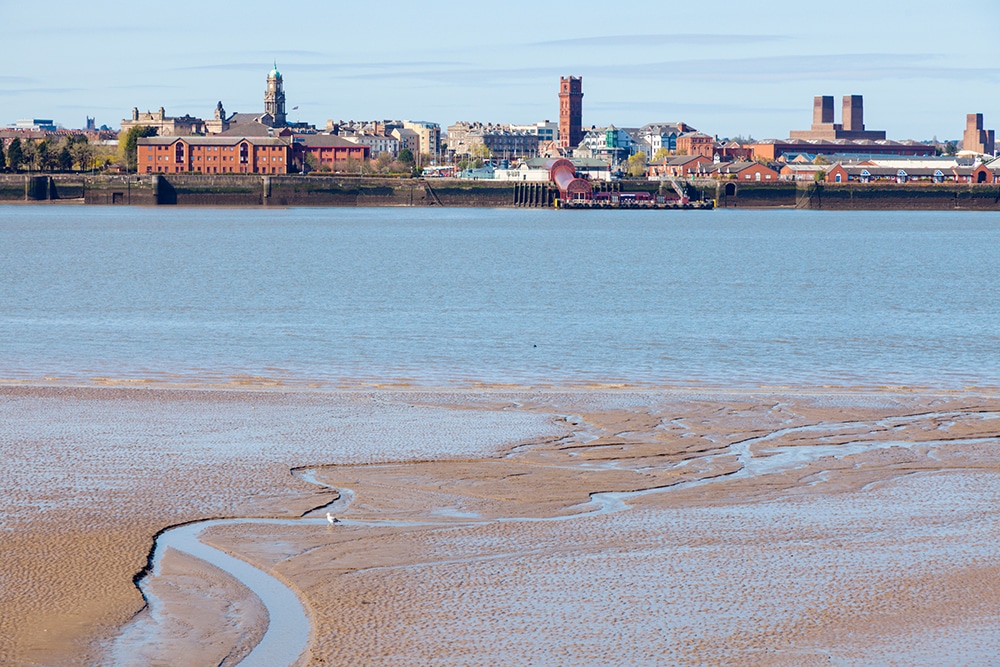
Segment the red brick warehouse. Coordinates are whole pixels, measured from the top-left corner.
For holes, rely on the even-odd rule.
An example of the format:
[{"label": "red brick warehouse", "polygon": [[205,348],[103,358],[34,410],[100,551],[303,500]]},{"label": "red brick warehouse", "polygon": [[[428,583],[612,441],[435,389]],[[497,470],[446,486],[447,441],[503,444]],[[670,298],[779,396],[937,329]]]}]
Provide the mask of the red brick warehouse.
[{"label": "red brick warehouse", "polygon": [[138,172],[143,173],[238,173],[271,174],[288,173],[290,152],[288,141],[278,138],[213,136],[209,137],[197,136],[175,137],[170,136],[141,138],[137,140]]}]

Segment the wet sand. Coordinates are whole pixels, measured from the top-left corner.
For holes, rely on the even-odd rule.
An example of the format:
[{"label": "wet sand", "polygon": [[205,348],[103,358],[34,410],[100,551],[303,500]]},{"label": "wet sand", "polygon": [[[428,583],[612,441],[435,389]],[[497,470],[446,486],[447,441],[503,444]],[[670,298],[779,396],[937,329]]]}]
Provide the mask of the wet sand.
[{"label": "wet sand", "polygon": [[[280,577],[298,591],[313,619],[313,638],[302,664],[414,665],[526,663],[544,665],[643,664],[981,664],[1000,652],[1000,478],[998,397],[889,390],[723,392],[596,390],[279,392],[94,388],[0,387],[3,508],[0,569],[0,663],[74,664],[108,661],[117,635],[145,612],[132,577],[144,568],[156,531],[184,521],[220,517],[298,517],[336,497],[292,473],[313,466],[318,481],[355,493],[341,526],[237,524],[207,530],[203,540]],[[180,617],[138,652],[148,664],[235,664],[259,636],[264,619],[252,593],[195,559],[175,557],[156,593],[165,605],[198,610],[197,620]],[[628,494],[600,503],[591,496],[601,492]]]}]

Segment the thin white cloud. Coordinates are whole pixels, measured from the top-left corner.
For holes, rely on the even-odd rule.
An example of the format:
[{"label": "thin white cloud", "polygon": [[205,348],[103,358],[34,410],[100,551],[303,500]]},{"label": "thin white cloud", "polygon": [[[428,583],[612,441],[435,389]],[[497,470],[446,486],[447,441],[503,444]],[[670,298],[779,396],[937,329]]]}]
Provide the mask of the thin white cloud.
[{"label": "thin white cloud", "polygon": [[836,81],[927,80],[966,81],[983,83],[1000,81],[1000,67],[955,66],[941,63],[943,59],[934,56],[906,54],[830,54],[819,56],[771,56],[748,58],[696,59],[567,67],[554,65],[517,68],[464,67],[454,63],[382,63],[369,69],[362,65],[346,65],[326,70],[335,78],[343,79],[388,80],[397,79],[411,81],[417,79],[432,83],[459,86],[493,86],[549,78],[570,73],[591,77],[649,81],[663,83],[685,81],[703,82],[709,79],[719,82],[745,84],[802,81]]},{"label": "thin white cloud", "polygon": [[[330,63],[288,63],[283,65],[279,63],[279,69],[285,72],[328,72],[332,73],[345,72],[357,72],[359,76],[372,76],[371,72],[388,71],[400,76],[419,68],[436,67],[445,68],[469,64],[450,61],[390,61],[392,62]],[[179,67],[168,70],[176,72],[195,71],[263,71],[261,62],[244,62],[240,63],[216,63]]]},{"label": "thin white cloud", "polygon": [[650,34],[610,35],[533,42],[527,45],[533,47],[607,47],[612,46],[630,48],[640,47],[679,46],[711,46],[718,47],[777,42],[790,39],[783,35],[717,34]]}]

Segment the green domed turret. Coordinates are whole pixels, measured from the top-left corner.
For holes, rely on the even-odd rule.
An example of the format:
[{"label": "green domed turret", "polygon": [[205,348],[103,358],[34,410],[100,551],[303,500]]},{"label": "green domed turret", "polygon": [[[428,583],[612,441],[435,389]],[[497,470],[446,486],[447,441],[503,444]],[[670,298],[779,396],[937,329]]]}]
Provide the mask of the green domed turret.
[{"label": "green domed turret", "polygon": [[281,79],[281,75],[278,70],[275,62],[273,68],[269,74],[268,77],[269,78]]}]

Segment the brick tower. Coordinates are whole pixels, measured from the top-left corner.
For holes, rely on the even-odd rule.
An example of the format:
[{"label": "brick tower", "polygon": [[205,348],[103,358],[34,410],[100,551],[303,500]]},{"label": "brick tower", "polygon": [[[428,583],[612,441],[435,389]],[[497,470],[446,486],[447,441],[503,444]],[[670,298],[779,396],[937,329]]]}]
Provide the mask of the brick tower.
[{"label": "brick tower", "polygon": [[572,148],[578,146],[583,139],[582,124],[582,77],[569,76],[560,78],[560,94],[559,146]]},{"label": "brick tower", "polygon": [[963,137],[963,151],[968,151],[980,154],[992,154],[995,149],[995,135],[993,130],[988,130],[984,129],[984,121],[983,114],[979,113],[977,114],[968,114],[966,128]]},{"label": "brick tower", "polygon": [[843,97],[842,127],[845,132],[864,132],[863,109],[863,97],[860,95],[848,95]]}]

